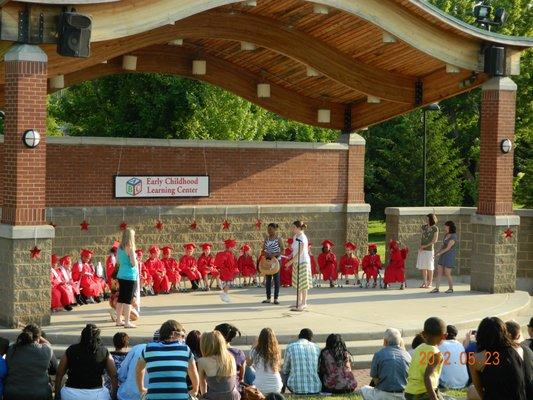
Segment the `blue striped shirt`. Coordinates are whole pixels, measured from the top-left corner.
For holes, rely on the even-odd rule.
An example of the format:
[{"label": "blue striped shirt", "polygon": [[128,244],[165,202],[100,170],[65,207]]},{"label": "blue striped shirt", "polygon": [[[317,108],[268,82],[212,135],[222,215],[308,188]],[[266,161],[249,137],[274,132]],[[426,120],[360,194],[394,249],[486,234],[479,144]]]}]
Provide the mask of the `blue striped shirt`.
[{"label": "blue striped shirt", "polygon": [[188,400],[188,392],[186,379],[189,361],[194,358],[189,347],[184,342],[153,342],[148,345],[141,355],[146,363],[146,372],[148,376],[148,387],[147,400]]}]

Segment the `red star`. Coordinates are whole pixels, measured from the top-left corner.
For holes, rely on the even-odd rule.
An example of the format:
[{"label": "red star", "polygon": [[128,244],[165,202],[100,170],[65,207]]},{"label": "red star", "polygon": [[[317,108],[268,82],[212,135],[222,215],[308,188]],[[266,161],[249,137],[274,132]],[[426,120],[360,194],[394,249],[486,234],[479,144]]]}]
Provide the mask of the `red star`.
[{"label": "red star", "polygon": [[127,228],[128,224],[124,221],[119,225],[119,229],[122,231],[123,231]]},{"label": "red star", "polygon": [[222,228],[224,230],[228,230],[230,227],[231,223],[226,219],[223,221]]},{"label": "red star", "polygon": [[512,237],[514,232],[513,231],[512,229],[508,228],[502,233],[504,233],[504,237],[506,238],[510,238]]},{"label": "red star", "polygon": [[85,220],[84,219],[80,225],[82,231],[83,230],[87,231],[89,227],[90,224]]},{"label": "red star", "polygon": [[32,260],[40,257],[40,255],[41,249],[40,249],[36,246],[34,246],[34,248],[30,250]]},{"label": "red star", "polygon": [[197,222],[195,221],[197,220],[193,220],[193,221],[190,225],[190,229],[192,230],[196,230],[198,226]]},{"label": "red star", "polygon": [[258,219],[257,220],[255,224],[255,226],[258,230],[261,229],[262,224],[262,220]]},{"label": "red star", "polygon": [[155,225],[155,228],[160,231],[163,229],[163,223],[159,220],[158,219]]},{"label": "red star", "polygon": [[55,228],[56,228],[57,225],[51,221],[49,223],[50,227],[51,226]]}]

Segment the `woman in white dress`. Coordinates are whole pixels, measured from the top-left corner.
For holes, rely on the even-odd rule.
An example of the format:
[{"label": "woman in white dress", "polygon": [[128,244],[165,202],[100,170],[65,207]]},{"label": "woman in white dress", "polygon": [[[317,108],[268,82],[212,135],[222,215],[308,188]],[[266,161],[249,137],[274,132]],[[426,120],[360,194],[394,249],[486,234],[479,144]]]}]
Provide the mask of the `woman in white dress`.
[{"label": "woman in white dress", "polygon": [[308,249],[308,239],[304,232],[308,225],[298,220],[293,223],[292,228],[293,236],[292,253],[293,257],[287,262],[286,266],[292,265],[293,270],[292,277],[292,285],[297,291],[297,303],[290,309],[293,311],[303,311],[307,306],[307,292],[312,284],[311,264]]},{"label": "woman in white dress", "polygon": [[419,250],[418,252],[416,268],[422,271],[423,282],[420,288],[431,288],[432,286],[434,266],[434,246],[438,239],[439,230],[436,224],[437,223],[437,219],[436,215],[431,213],[427,215],[427,224],[421,226],[421,238]]},{"label": "woman in white dress", "polygon": [[279,344],[275,334],[271,328],[264,328],[260,333],[256,344],[252,349],[248,361],[255,369],[255,375],[254,386],[265,395],[272,393],[280,393],[282,389],[283,385],[282,379],[280,374],[281,364],[281,352]]}]

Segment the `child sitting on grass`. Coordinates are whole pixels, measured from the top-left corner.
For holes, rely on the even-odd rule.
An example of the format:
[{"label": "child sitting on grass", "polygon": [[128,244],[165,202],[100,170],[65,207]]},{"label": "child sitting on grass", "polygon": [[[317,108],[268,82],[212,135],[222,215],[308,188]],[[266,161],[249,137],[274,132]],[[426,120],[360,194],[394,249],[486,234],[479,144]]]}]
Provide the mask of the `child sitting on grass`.
[{"label": "child sitting on grass", "polygon": [[443,357],[438,347],[446,336],[446,324],[442,319],[435,317],[431,317],[426,320],[424,324],[424,329],[422,333],[425,342],[416,347],[412,356],[412,361],[408,373],[407,384],[405,388],[405,400],[443,400],[442,396],[438,391],[439,378],[441,373],[443,362]]}]

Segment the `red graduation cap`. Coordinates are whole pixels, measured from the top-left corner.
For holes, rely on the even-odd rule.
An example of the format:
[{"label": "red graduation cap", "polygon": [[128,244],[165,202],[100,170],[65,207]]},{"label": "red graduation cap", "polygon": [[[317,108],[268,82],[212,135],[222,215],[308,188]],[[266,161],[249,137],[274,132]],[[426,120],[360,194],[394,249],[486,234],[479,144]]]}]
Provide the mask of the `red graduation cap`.
[{"label": "red graduation cap", "polygon": [[138,257],[142,257],[143,253],[143,252],[142,248],[137,248],[135,251],[135,252]]},{"label": "red graduation cap", "polygon": [[241,249],[243,252],[247,252],[251,250],[251,248],[248,244],[244,244],[241,248]]},{"label": "red graduation cap", "polygon": [[209,243],[203,243],[201,246],[202,250],[206,251],[206,250],[211,248],[213,246]]},{"label": "red graduation cap", "polygon": [[196,248],[196,246],[192,243],[188,243],[183,246],[187,252],[188,251],[195,250]]},{"label": "red graduation cap", "polygon": [[287,243],[290,247],[292,245],[294,241],[293,238],[289,238],[287,239]]},{"label": "red graduation cap", "polygon": [[80,253],[81,257],[84,258],[91,258],[93,254],[94,253],[90,250],[86,249],[82,249]]},{"label": "red graduation cap", "polygon": [[356,250],[356,245],[354,243],[350,242],[346,242],[344,245],[345,248],[349,250],[354,251]]},{"label": "red graduation cap", "polygon": [[392,239],[389,242],[389,249],[396,249],[398,246],[398,242],[396,240]]},{"label": "red graduation cap", "polygon": [[119,245],[120,247],[120,242],[119,242],[115,240],[112,246],[112,249],[118,249]]},{"label": "red graduation cap", "polygon": [[171,246],[165,246],[161,248],[162,253],[165,255],[169,255],[173,249]]},{"label": "red graduation cap", "polygon": [[226,247],[226,248],[231,249],[231,248],[235,248],[237,243],[236,240],[232,239],[227,239],[223,241],[225,242],[224,243]]},{"label": "red graduation cap", "polygon": [[55,254],[52,254],[51,257],[51,264],[52,266],[56,265],[59,261],[59,257]]},{"label": "red graduation cap", "polygon": [[158,246],[157,245],[153,245],[151,246],[150,246],[149,250],[150,254],[157,254],[159,251],[160,250]]},{"label": "red graduation cap", "polygon": [[323,247],[330,248],[332,248],[334,245],[335,244],[331,241],[326,239],[327,240],[325,240],[321,243]]},{"label": "red graduation cap", "polygon": [[59,260],[61,265],[63,266],[67,266],[71,264],[71,259],[69,255],[63,257]]},{"label": "red graduation cap", "polygon": [[373,243],[369,243],[371,244],[368,244],[368,251],[370,252],[372,250],[377,250],[377,244]]}]

